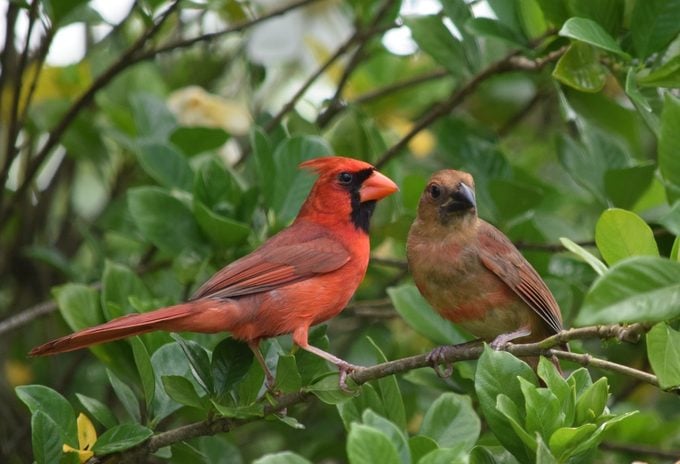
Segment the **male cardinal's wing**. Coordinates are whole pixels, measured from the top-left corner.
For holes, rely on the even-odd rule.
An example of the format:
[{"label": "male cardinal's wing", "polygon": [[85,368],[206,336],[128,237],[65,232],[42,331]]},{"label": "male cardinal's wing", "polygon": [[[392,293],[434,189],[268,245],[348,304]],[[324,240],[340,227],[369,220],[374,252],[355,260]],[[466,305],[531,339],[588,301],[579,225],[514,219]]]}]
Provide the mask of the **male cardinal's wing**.
[{"label": "male cardinal's wing", "polygon": [[299,243],[282,244],[280,240],[270,243],[250,254],[232,263],[218,272],[193,295],[192,299],[205,297],[218,298],[227,298],[262,292],[305,279],[317,274],[327,273],[338,269],[350,260],[351,256],[349,252],[341,243],[327,236],[321,236]]},{"label": "male cardinal's wing", "polygon": [[559,307],[552,294],[538,274],[504,234],[488,223],[481,221],[478,233],[481,263],[495,274],[519,296],[522,300],[538,314],[553,332],[557,333],[562,330],[562,319]]}]

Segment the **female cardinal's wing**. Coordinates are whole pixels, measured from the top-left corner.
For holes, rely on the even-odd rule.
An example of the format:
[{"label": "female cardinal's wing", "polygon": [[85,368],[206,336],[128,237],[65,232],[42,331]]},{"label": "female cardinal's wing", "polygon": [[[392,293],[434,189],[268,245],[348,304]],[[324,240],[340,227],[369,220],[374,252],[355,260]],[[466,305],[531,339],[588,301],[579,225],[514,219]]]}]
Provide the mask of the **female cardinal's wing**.
[{"label": "female cardinal's wing", "polygon": [[351,256],[348,250],[339,242],[328,236],[319,236],[308,240],[297,239],[295,243],[282,243],[286,240],[277,240],[269,242],[254,252],[232,263],[218,272],[193,295],[192,299],[205,297],[220,298],[227,298],[262,292],[305,279],[315,275],[333,271],[341,267],[350,260]]},{"label": "female cardinal's wing", "polygon": [[553,332],[557,333],[562,330],[562,319],[559,307],[552,294],[540,276],[505,235],[493,226],[481,220],[478,235],[481,262],[486,267],[500,278],[507,285],[530,307],[535,311]]}]

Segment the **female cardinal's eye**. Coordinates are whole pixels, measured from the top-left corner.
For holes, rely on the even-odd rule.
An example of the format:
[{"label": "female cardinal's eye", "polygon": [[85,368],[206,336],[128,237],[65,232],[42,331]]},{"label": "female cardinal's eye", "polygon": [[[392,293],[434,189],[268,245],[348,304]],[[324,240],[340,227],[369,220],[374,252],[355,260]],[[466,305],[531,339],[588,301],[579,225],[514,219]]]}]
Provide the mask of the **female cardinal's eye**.
[{"label": "female cardinal's eye", "polygon": [[346,185],[351,183],[353,179],[353,175],[347,172],[343,172],[339,174],[338,179],[340,183]]},{"label": "female cardinal's eye", "polygon": [[431,197],[431,198],[436,199],[441,195],[441,189],[438,185],[434,184],[429,186],[428,190]]}]

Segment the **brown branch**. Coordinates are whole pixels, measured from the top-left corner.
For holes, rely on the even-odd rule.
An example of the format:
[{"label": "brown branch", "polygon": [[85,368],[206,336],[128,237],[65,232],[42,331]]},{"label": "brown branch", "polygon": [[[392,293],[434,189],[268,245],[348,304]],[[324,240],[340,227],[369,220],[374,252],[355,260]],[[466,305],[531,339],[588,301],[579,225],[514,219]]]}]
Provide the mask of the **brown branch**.
[{"label": "brown branch", "polygon": [[[584,354],[571,353],[550,348],[570,340],[586,338],[618,338],[626,341],[633,333],[638,334],[646,327],[640,324],[624,325],[615,325],[586,327],[564,331],[539,343],[508,345],[503,349],[518,356],[534,356],[538,355],[555,356],[582,364],[609,370],[639,379],[658,387],[658,379],[652,374]],[[245,424],[261,419],[257,417],[246,419],[220,418],[207,419],[156,434],[138,447],[122,452],[119,456],[121,462],[136,462],[163,447],[192,438],[230,431]],[[359,369],[350,374],[351,379],[358,385],[392,375],[406,372],[414,369],[432,366],[426,353]],[[469,342],[458,345],[447,346],[443,351],[443,361],[450,363],[480,358],[484,348],[482,342]],[[281,396],[272,404],[266,405],[264,409],[265,417],[287,408],[306,401],[313,396],[304,388],[299,391]],[[108,456],[91,458],[87,464],[102,464]]]},{"label": "brown branch", "polygon": [[424,83],[451,76],[448,70],[442,69],[439,69],[405,80],[367,92],[357,97],[349,103],[350,104],[361,105],[377,100],[398,92],[406,90]]},{"label": "brown branch", "polygon": [[[340,110],[344,106],[341,100],[342,94],[347,83],[351,75],[360,63],[364,56],[365,50],[370,38],[375,34],[380,23],[389,10],[394,4],[394,0],[384,0],[376,12],[372,20],[366,29],[370,34],[364,34],[360,42],[351,57],[340,78],[334,94],[331,98],[325,110],[318,115],[316,122],[319,127],[325,127]],[[360,29],[356,29],[358,34]],[[380,32],[383,30],[379,29],[377,31]],[[391,24],[390,28],[394,27]]]},{"label": "brown branch", "polygon": [[156,55],[177,50],[183,48],[187,48],[201,42],[208,42],[229,34],[242,31],[259,23],[275,17],[283,15],[294,10],[321,1],[319,0],[299,0],[285,6],[275,9],[264,15],[235,25],[220,31],[202,34],[192,38],[178,40],[155,48],[142,53],[137,57],[139,61],[146,60],[155,57]]},{"label": "brown branch", "polygon": [[530,60],[524,57],[519,56],[517,51],[510,53],[503,58],[491,64],[470,79],[467,83],[452,94],[447,100],[434,106],[416,123],[408,133],[382,155],[374,166],[379,169],[394,158],[416,135],[442,117],[449,114],[471,94],[475,91],[481,83],[494,76],[513,71],[522,70],[536,71],[542,69],[545,65],[558,59],[565,53],[567,47],[563,47],[535,60]]}]

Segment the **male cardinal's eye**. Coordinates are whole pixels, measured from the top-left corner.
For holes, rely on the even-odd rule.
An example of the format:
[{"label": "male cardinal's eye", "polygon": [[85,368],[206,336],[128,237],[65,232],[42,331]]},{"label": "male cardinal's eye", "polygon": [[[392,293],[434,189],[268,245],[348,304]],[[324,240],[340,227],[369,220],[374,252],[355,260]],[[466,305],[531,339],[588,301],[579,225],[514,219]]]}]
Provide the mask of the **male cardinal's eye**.
[{"label": "male cardinal's eye", "polygon": [[353,175],[347,172],[343,172],[339,174],[338,179],[341,184],[349,184],[351,183],[353,179]]},{"label": "male cardinal's eye", "polygon": [[431,198],[436,199],[441,195],[441,189],[438,185],[434,184],[430,185],[428,189],[430,194]]}]

